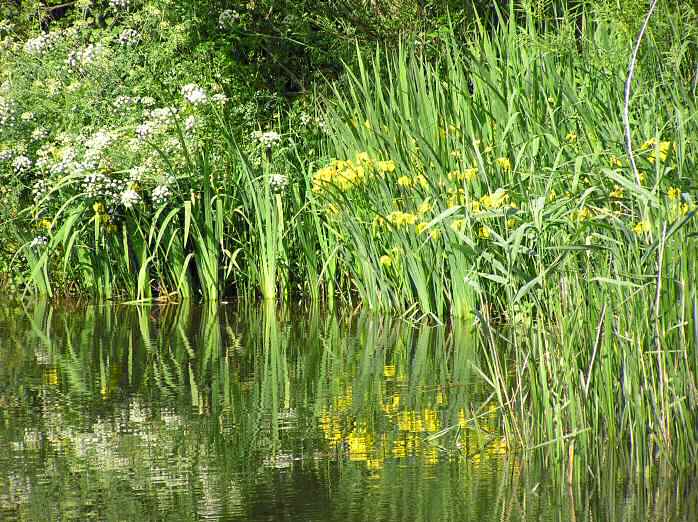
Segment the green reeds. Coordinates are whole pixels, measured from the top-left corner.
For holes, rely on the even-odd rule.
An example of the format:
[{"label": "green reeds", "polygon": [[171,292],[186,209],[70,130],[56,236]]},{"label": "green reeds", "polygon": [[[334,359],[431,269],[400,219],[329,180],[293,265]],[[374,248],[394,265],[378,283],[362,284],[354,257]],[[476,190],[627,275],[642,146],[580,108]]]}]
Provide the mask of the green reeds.
[{"label": "green reeds", "polygon": [[[458,46],[454,37],[442,44],[440,60],[432,61],[417,47],[401,47],[395,52],[378,52],[369,62],[359,55],[357,72],[349,73],[346,85],[337,87],[329,116],[334,130],[331,139],[337,161],[316,175],[316,189],[326,203],[328,221],[342,233],[340,260],[367,307],[380,310],[420,310],[423,314],[469,316],[476,312],[511,317],[512,308],[545,305],[545,289],[556,285],[562,272],[578,270],[593,278],[597,266],[605,261],[603,240],[625,242],[630,250],[639,249],[650,235],[648,223],[667,222],[669,227],[696,204],[686,182],[692,145],[684,136],[696,123],[691,115],[696,103],[680,85],[670,94],[654,87],[663,84],[670,71],[642,69],[638,79],[647,94],[634,100],[634,124],[643,141],[641,159],[645,179],[643,187],[635,186],[622,158],[622,91],[624,68],[608,71],[601,57],[619,43],[607,41],[601,28],[590,22],[581,53],[573,34],[563,32],[568,20],[561,21],[562,36],[553,44],[550,34],[537,33],[533,23],[517,25],[512,16],[494,29],[478,25],[467,47]],[[381,171],[381,162],[393,161],[395,170]],[[609,240],[609,228],[619,235]]]},{"label": "green reeds", "polygon": [[[336,89],[332,113],[336,162],[316,175],[317,190],[326,201],[328,220],[344,232],[340,260],[349,272],[363,303],[376,310],[418,310],[424,314],[474,317],[480,328],[485,359],[480,371],[491,385],[503,414],[501,421],[511,446],[544,451],[546,458],[570,464],[576,451],[589,457],[605,444],[621,448],[640,470],[657,457],[683,467],[695,459],[696,343],[695,191],[695,145],[687,136],[696,132],[695,99],[680,81],[667,90],[673,70],[662,67],[657,47],[647,49],[636,80],[640,94],[633,101],[633,139],[640,143],[641,186],[637,184],[624,158],[622,114],[624,67],[609,68],[602,56],[619,44],[606,38],[608,25],[589,23],[580,49],[570,33],[568,44],[551,44],[551,35],[538,33],[532,23],[519,26],[510,18],[494,30],[479,26],[468,46],[460,48],[452,38],[436,63],[425,58],[420,49],[401,47],[396,53],[378,51],[368,64],[363,58],[343,90]],[[393,161],[396,168],[381,170],[381,162]]]}]

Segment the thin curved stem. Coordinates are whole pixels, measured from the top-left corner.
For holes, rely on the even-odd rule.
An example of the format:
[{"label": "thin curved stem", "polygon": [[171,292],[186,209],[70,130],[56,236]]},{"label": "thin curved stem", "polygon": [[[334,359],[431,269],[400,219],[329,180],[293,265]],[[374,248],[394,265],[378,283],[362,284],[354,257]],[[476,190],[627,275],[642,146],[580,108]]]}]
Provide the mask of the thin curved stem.
[{"label": "thin curved stem", "polygon": [[643,36],[646,31],[650,19],[656,7],[658,0],[652,0],[651,4],[636,40],[632,53],[628,69],[628,75],[625,84],[624,105],[623,120],[625,131],[625,145],[632,171],[638,186],[641,185],[641,181],[634,157],[632,147],[631,133],[629,119],[629,110],[632,82],[637,62],[637,56]]}]

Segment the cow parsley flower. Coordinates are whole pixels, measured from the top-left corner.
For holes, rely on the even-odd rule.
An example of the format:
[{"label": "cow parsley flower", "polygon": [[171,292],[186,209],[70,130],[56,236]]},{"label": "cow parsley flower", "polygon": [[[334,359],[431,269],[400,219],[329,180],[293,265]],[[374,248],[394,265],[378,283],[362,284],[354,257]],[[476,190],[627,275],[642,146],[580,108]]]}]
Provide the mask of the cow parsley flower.
[{"label": "cow parsley flower", "polygon": [[144,165],[139,165],[141,166],[136,166],[129,169],[129,181],[132,183],[137,183],[141,182],[146,173],[147,169]]},{"label": "cow parsley flower", "polygon": [[61,37],[61,33],[57,31],[46,33],[26,41],[24,47],[24,51],[29,54],[36,56],[40,56],[51,50],[57,43]]},{"label": "cow parsley flower", "polygon": [[175,117],[179,112],[177,108],[171,107],[164,107],[162,108],[157,108],[150,111],[148,115],[151,120],[155,123],[161,125],[168,125],[174,123]]},{"label": "cow parsley flower", "polygon": [[185,131],[189,132],[193,131],[196,127],[198,123],[198,121],[196,117],[192,115],[192,116],[187,117],[184,123]]},{"label": "cow parsley flower", "polygon": [[0,128],[10,124],[14,121],[15,117],[15,103],[11,99],[0,96]]},{"label": "cow parsley flower", "polygon": [[48,238],[45,236],[38,236],[34,238],[33,239],[30,244],[30,248],[37,248],[45,246],[48,242]]},{"label": "cow parsley flower", "polygon": [[240,16],[238,12],[230,9],[226,9],[220,13],[218,21],[218,25],[220,29],[226,29],[231,27],[234,23],[240,19]]},{"label": "cow parsley flower", "polygon": [[134,105],[137,103],[137,99],[129,96],[121,95],[116,97],[112,103],[113,106],[117,109],[123,110],[124,109]]},{"label": "cow parsley flower", "polygon": [[101,156],[104,151],[114,140],[113,136],[108,132],[103,130],[99,130],[90,137],[85,143],[85,159],[88,161],[97,161]]},{"label": "cow parsley flower", "polygon": [[37,127],[39,128],[34,129],[31,135],[32,140],[35,141],[39,141],[43,140],[48,137],[48,132],[45,128],[41,127]]},{"label": "cow parsley flower", "polygon": [[45,179],[39,179],[32,185],[32,196],[35,204],[38,204],[48,193],[50,189],[50,184],[49,180]]},{"label": "cow parsley flower", "polygon": [[110,6],[116,9],[127,9],[129,5],[129,0],[109,0],[109,2]]},{"label": "cow parsley flower", "polygon": [[277,132],[273,131],[268,131],[263,133],[259,131],[254,132],[254,136],[258,141],[264,145],[269,146],[280,141],[281,137]]},{"label": "cow parsley flower", "polygon": [[20,155],[15,158],[12,164],[15,171],[15,173],[19,174],[23,173],[27,171],[32,167],[32,163],[31,159],[24,155]]},{"label": "cow parsley flower", "polygon": [[151,195],[153,203],[158,206],[164,204],[168,200],[171,195],[171,191],[167,185],[159,185],[154,188]]},{"label": "cow parsley flower", "polygon": [[217,93],[212,96],[211,99],[212,102],[220,105],[224,105],[228,102],[228,98],[225,94],[221,93]]},{"label": "cow parsley flower", "polygon": [[145,122],[145,123],[138,125],[135,130],[137,136],[140,141],[144,141],[148,139],[154,132],[154,126],[149,122]]},{"label": "cow parsley flower", "polygon": [[122,194],[125,188],[125,184],[122,180],[114,179],[102,173],[91,171],[86,168],[80,171],[76,169],[76,173],[82,172],[86,172],[83,182],[83,190],[85,197],[104,199],[114,203],[121,200]]},{"label": "cow parsley flower", "polygon": [[191,83],[182,87],[181,92],[184,97],[187,101],[193,105],[199,105],[205,103],[207,100],[207,96],[204,90],[196,84]]},{"label": "cow parsley flower", "polygon": [[120,45],[128,46],[132,46],[137,44],[140,38],[138,31],[131,29],[124,29],[120,34],[117,40]]},{"label": "cow parsley flower", "polygon": [[99,59],[105,55],[106,51],[105,47],[100,43],[96,44],[90,44],[82,50],[76,50],[70,52],[66,61],[69,67],[77,70],[81,70],[93,64]]},{"label": "cow parsley flower", "polygon": [[126,189],[121,195],[120,200],[122,205],[128,209],[132,208],[135,204],[139,203],[141,199],[137,192],[131,189]]},{"label": "cow parsley flower", "polygon": [[288,180],[287,176],[280,174],[271,175],[269,181],[271,190],[274,192],[280,192],[284,190],[288,184]]}]

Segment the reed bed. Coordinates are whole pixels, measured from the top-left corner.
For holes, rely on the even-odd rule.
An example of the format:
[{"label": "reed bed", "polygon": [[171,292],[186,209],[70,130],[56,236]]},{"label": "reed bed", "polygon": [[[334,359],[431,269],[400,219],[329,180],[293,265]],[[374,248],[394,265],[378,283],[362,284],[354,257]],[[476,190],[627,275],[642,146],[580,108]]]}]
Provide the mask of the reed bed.
[{"label": "reed bed", "polygon": [[546,457],[573,465],[575,452],[591,456],[600,445],[624,448],[640,470],[656,457],[684,466],[695,459],[696,343],[698,339],[698,302],[696,298],[695,155],[696,111],[690,80],[680,64],[666,65],[655,43],[644,49],[637,69],[630,118],[639,176],[634,177],[623,148],[623,88],[626,66],[613,62],[613,26],[589,26],[580,47],[569,24],[563,23],[555,44],[532,23],[521,26],[509,20],[495,29],[479,27],[465,47],[447,39],[438,62],[426,59],[421,48],[405,46],[395,54],[381,52],[363,61],[344,89],[334,92],[332,145],[337,157],[315,173],[312,185],[340,239],[339,257],[363,304],[377,310],[403,310],[415,317],[475,316],[487,362],[480,370],[495,392],[510,445],[526,449],[545,448]]}]

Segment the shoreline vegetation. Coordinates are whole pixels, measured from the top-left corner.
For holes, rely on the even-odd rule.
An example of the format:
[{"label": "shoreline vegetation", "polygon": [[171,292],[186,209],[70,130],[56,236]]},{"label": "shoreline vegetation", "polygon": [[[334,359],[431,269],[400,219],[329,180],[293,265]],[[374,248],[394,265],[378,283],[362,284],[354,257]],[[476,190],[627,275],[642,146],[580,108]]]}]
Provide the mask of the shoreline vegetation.
[{"label": "shoreline vegetation", "polygon": [[[682,469],[696,459],[698,304],[696,227],[697,43],[695,8],[683,3],[657,11],[639,50],[628,114],[636,173],[624,147],[624,89],[631,49],[647,9],[599,2],[538,12],[526,3],[510,3],[508,11],[449,12],[421,30],[392,40],[362,39],[360,19],[343,40],[333,37],[336,25],[305,21],[314,46],[283,46],[263,22],[254,1],[239,12],[221,7],[213,22],[199,19],[204,2],[190,2],[189,9],[167,10],[167,2],[111,0],[103,5],[90,2],[41,29],[33,15],[2,20],[0,27],[0,191],[1,280],[7,291],[51,297],[67,295],[141,303],[263,299],[268,307],[300,301],[329,308],[357,307],[428,323],[466,321],[475,332],[484,363],[477,369],[494,393],[503,432],[510,447],[539,449],[559,463],[595,454],[601,446],[627,449],[639,471],[658,460]],[[398,16],[385,11],[377,18],[387,32]]]}]

